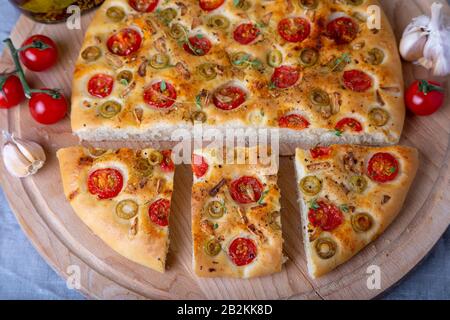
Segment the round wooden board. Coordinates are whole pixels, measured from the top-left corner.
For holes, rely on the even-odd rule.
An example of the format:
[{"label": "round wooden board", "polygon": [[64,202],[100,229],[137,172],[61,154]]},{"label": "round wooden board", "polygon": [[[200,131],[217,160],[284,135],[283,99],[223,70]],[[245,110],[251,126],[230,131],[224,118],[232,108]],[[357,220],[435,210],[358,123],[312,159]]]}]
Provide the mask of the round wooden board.
[{"label": "round wooden board", "polygon": [[[58,148],[77,144],[78,140],[71,134],[69,118],[53,126],[40,126],[33,121],[25,104],[18,108],[0,112],[0,128],[41,143],[47,151],[48,163],[36,176],[21,180],[11,177],[1,164],[0,169],[1,183],[11,206],[22,228],[40,253],[61,276],[68,278],[68,266],[79,265],[81,273],[81,290],[87,297],[114,299],[289,299],[366,299],[375,297],[398,281],[420,261],[433,246],[450,224],[450,196],[448,192],[450,184],[450,106],[447,100],[446,106],[434,116],[422,118],[408,116],[403,137],[402,144],[414,146],[420,150],[421,165],[416,179],[401,213],[388,230],[375,242],[347,263],[321,279],[313,280],[308,277],[301,233],[299,209],[297,205],[293,163],[290,158],[281,158],[279,184],[282,191],[282,219],[286,253],[289,258],[281,273],[268,277],[249,280],[223,279],[200,279],[194,276],[191,266],[190,190],[191,174],[189,167],[181,166],[177,168],[171,218],[171,241],[167,272],[163,275],[129,261],[110,249],[81,222],[64,198],[55,152]],[[82,30],[69,30],[63,25],[39,25],[22,16],[11,35],[16,46],[31,34],[41,33],[48,34],[58,42],[61,55],[60,62],[52,71],[39,74],[27,74],[32,85],[62,88],[69,97],[74,62],[92,14],[82,17]],[[383,0],[383,6],[393,24],[398,37],[411,18],[424,12],[428,14],[432,0]],[[381,290],[371,290],[367,288],[367,268],[370,264],[381,267]],[[428,78],[428,73],[423,69],[405,63],[404,70],[407,85],[415,78]],[[0,62],[0,70],[13,69],[9,54],[4,54]],[[448,79],[439,79],[445,81],[448,95],[450,91]]]}]

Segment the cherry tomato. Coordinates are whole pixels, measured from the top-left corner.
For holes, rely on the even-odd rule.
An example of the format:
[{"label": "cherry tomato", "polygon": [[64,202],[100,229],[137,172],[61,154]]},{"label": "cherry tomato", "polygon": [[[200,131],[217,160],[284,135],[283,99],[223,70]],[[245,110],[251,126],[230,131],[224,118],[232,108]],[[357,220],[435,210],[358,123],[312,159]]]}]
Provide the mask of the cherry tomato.
[{"label": "cherry tomato", "polygon": [[165,81],[160,81],[153,84],[147,88],[144,92],[144,101],[149,105],[155,108],[166,109],[171,107],[175,102],[177,98],[177,94],[175,89],[173,85]]},{"label": "cherry tomato", "polygon": [[25,99],[24,91],[21,83],[18,77],[14,75],[10,75],[6,77],[0,76],[0,109],[8,109],[18,105]]},{"label": "cherry tomato", "polygon": [[311,157],[314,159],[319,159],[326,158],[330,156],[332,152],[332,148],[330,147],[320,147],[320,146],[310,150]]},{"label": "cherry tomato", "polygon": [[240,25],[234,30],[233,34],[233,38],[239,43],[243,45],[245,45],[249,44],[255,40],[258,36],[260,34],[260,30],[252,23],[244,23]]},{"label": "cherry tomato", "polygon": [[289,42],[302,42],[310,35],[311,29],[310,23],[306,19],[298,17],[294,17],[292,18],[285,18],[281,20],[278,24],[278,32],[283,39]]},{"label": "cherry tomato", "polygon": [[212,46],[212,45],[209,39],[204,36],[200,34],[188,38],[189,43],[184,43],[183,47],[185,51],[193,55],[199,56],[203,56],[207,54],[210,50]]},{"label": "cherry tomato", "polygon": [[120,56],[127,56],[139,50],[142,42],[142,37],[140,33],[134,29],[130,28],[125,28],[110,36],[107,41],[106,45],[107,45],[109,51],[114,54]]},{"label": "cherry tomato", "polygon": [[348,129],[352,132],[360,132],[364,129],[363,128],[360,122],[355,119],[351,118],[345,118],[341,120],[336,124],[335,129],[336,130],[340,132],[344,132]]},{"label": "cherry tomato", "polygon": [[320,200],[316,202],[315,201],[315,205],[309,209],[308,216],[309,221],[313,226],[318,227],[325,231],[331,231],[335,229],[341,225],[344,221],[344,217],[341,211],[338,207],[333,204]]},{"label": "cherry tomato", "polygon": [[279,120],[279,127],[283,128],[287,128],[295,130],[302,130],[308,128],[310,124],[303,116],[296,114],[291,114],[281,117]]},{"label": "cherry tomato", "polygon": [[172,172],[175,170],[175,166],[172,160],[171,153],[172,153],[171,150],[163,150],[165,151],[161,151],[161,153],[163,156],[163,158],[160,167],[161,165],[161,169],[166,172]]},{"label": "cherry tomato", "polygon": [[229,255],[234,264],[238,266],[242,266],[250,264],[257,256],[257,249],[256,245],[253,240],[246,238],[237,238],[229,245]]},{"label": "cherry tomato", "polygon": [[222,5],[225,1],[226,0],[200,0],[199,2],[200,8],[206,11],[211,11],[216,9]]},{"label": "cherry tomato", "polygon": [[[32,93],[31,98],[29,101],[29,107],[32,117],[38,122],[42,124],[53,124],[59,121],[64,118],[68,110],[68,106],[67,102],[65,98],[62,94],[58,94],[54,96],[48,93]],[[44,90],[50,90],[48,89],[41,89]]]},{"label": "cherry tomato", "polygon": [[232,110],[237,108],[245,102],[246,98],[246,92],[242,89],[238,87],[234,86],[224,86],[215,91],[213,95],[213,102],[216,107],[223,110]]},{"label": "cherry tomato", "polygon": [[355,92],[362,92],[366,91],[371,88],[372,84],[372,79],[370,76],[363,72],[358,70],[350,70],[344,72],[343,79],[345,87]]},{"label": "cherry tomato", "polygon": [[290,66],[282,66],[275,68],[275,69],[271,79],[271,84],[277,88],[281,88],[282,89],[291,87],[295,85],[299,79],[300,78],[300,74],[298,68]]},{"label": "cherry tomato", "polygon": [[247,204],[257,202],[261,197],[263,190],[263,186],[261,182],[256,178],[247,176],[244,176],[231,182],[230,188],[230,192],[233,199],[237,202],[243,204]]},{"label": "cherry tomato", "polygon": [[373,180],[380,183],[384,183],[389,182],[393,180],[398,176],[399,170],[399,164],[396,158],[392,155],[388,153],[376,153],[370,160],[368,164],[368,176]]},{"label": "cherry tomato", "polygon": [[328,23],[327,28],[327,35],[332,39],[338,44],[347,44],[354,40],[357,36],[359,30],[358,25],[354,20],[348,17],[342,17],[335,19]]},{"label": "cherry tomato", "polygon": [[112,91],[113,87],[114,79],[113,77],[105,74],[97,74],[90,78],[89,82],[88,83],[88,91],[92,96],[100,98],[104,98],[110,95]]},{"label": "cherry tomato", "polygon": [[33,45],[38,46],[44,46],[44,48],[34,47],[30,47],[26,49],[20,51],[19,55],[22,63],[29,69],[33,71],[38,72],[45,70],[53,66],[57,62],[58,54],[56,45],[53,40],[46,36],[42,35],[34,35],[29,38],[22,44],[22,48]]},{"label": "cherry tomato", "polygon": [[128,1],[131,7],[137,11],[142,12],[150,12],[154,11],[158,4],[159,0],[130,0]]},{"label": "cherry tomato", "polygon": [[420,80],[413,83],[406,92],[405,99],[407,107],[415,114],[421,116],[425,116],[430,115],[434,113],[441,108],[444,102],[445,98],[444,90],[442,84],[437,82],[431,81]]},{"label": "cherry tomato", "polygon": [[193,154],[192,159],[192,168],[194,175],[198,178],[199,178],[203,177],[206,173],[209,167],[209,166],[204,157],[199,155]]},{"label": "cherry tomato", "polygon": [[115,197],[121,192],[123,185],[123,177],[119,170],[108,168],[104,169],[99,169],[93,172],[89,175],[87,183],[89,192],[94,195],[97,195],[99,199],[110,199]]},{"label": "cherry tomato", "polygon": [[159,199],[151,204],[149,207],[149,216],[152,221],[156,224],[163,227],[168,226],[169,222],[170,206],[170,201],[166,199]]}]

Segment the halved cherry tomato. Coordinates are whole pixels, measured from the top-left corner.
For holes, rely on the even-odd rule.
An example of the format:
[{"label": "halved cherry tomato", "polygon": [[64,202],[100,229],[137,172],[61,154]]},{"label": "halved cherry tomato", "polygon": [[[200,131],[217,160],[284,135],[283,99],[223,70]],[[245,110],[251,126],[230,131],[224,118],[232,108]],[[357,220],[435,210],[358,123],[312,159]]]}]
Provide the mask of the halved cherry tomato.
[{"label": "halved cherry tomato", "polygon": [[104,98],[110,95],[112,91],[114,81],[113,77],[106,74],[97,74],[90,78],[90,79],[88,83],[88,92],[93,96],[100,98]]},{"label": "halved cherry tomato", "polygon": [[231,182],[230,188],[230,192],[233,199],[237,202],[241,204],[247,204],[257,202],[261,197],[263,190],[263,186],[261,182],[256,178],[247,176],[244,176]]},{"label": "halved cherry tomato", "polygon": [[352,132],[360,132],[364,129],[363,128],[360,122],[355,119],[351,118],[345,118],[341,120],[336,124],[335,129],[336,130],[340,132],[344,132],[348,129]]},{"label": "halved cherry tomato", "polygon": [[277,68],[275,68],[275,69],[271,79],[271,84],[276,87],[282,89],[291,87],[295,85],[299,79],[300,78],[300,74],[298,68],[291,66],[281,66]]},{"label": "halved cherry tomato", "polygon": [[398,176],[399,170],[399,164],[397,159],[392,155],[388,153],[376,153],[370,160],[368,164],[368,176],[373,180],[380,183],[384,183],[389,182],[393,180]]},{"label": "halved cherry tomato", "polygon": [[[57,47],[53,40],[46,36],[42,35],[33,35],[26,40],[22,45],[22,48],[27,47],[29,48],[20,51],[19,53],[21,62],[29,69],[33,71],[38,72],[45,70],[53,66],[57,62],[58,54]],[[43,46],[43,48],[35,47],[31,47],[34,43],[36,47],[37,46]]]},{"label": "halved cherry tomato", "polygon": [[6,77],[0,76],[0,109],[8,109],[18,105],[25,99],[24,91],[21,83],[18,77],[14,75],[10,75]]},{"label": "halved cherry tomato", "polygon": [[238,26],[233,33],[234,40],[241,44],[246,45],[252,42],[257,38],[260,33],[260,31],[256,26],[255,24],[251,23],[243,23]]},{"label": "halved cherry tomato", "polygon": [[434,113],[441,108],[445,100],[445,96],[443,87],[441,83],[432,81],[420,80],[413,83],[406,92],[405,99],[407,107],[415,114],[421,116],[425,116],[430,115]]},{"label": "halved cherry tomato", "polygon": [[107,46],[110,52],[117,55],[122,56],[127,56],[139,50],[142,42],[142,37],[140,33],[134,29],[130,28],[125,28],[110,36],[107,41]]},{"label": "halved cherry tomato", "polygon": [[203,177],[206,173],[209,167],[209,166],[204,157],[199,155],[193,154],[192,159],[192,168],[193,172],[197,178],[199,178]]},{"label": "halved cherry tomato", "polygon": [[206,11],[211,11],[216,9],[222,5],[225,1],[226,0],[200,0],[199,2],[200,8]]},{"label": "halved cherry tomato", "polygon": [[149,105],[155,108],[165,109],[169,108],[175,103],[177,96],[176,90],[173,85],[165,81],[160,81],[153,84],[147,88],[144,92],[144,101]]},{"label": "halved cherry tomato", "polygon": [[362,92],[366,91],[371,88],[372,84],[372,78],[367,74],[361,71],[357,70],[350,70],[344,72],[343,79],[345,87],[355,92]]},{"label": "halved cherry tomato", "polygon": [[314,159],[319,159],[326,158],[330,156],[332,152],[332,148],[330,147],[320,147],[320,146],[310,150],[311,157]]},{"label": "halved cherry tomato", "polygon": [[256,245],[253,240],[246,238],[237,238],[229,245],[229,255],[234,264],[238,266],[242,266],[250,264],[257,256],[257,249]]},{"label": "halved cherry tomato", "polygon": [[310,208],[308,213],[308,217],[309,221],[312,225],[316,227],[320,227],[324,231],[331,231],[335,229],[341,225],[344,221],[344,217],[341,211],[338,207],[333,204],[320,200],[315,202],[315,206]]},{"label": "halved cherry tomato", "polygon": [[338,44],[347,44],[354,40],[357,36],[359,29],[358,24],[352,19],[348,17],[342,17],[335,19],[328,23],[327,28],[327,35],[332,39]]},{"label": "halved cherry tomato", "polygon": [[161,151],[161,153],[163,156],[163,158],[160,165],[162,170],[166,172],[172,172],[175,170],[175,166],[173,161],[172,160],[172,151],[170,150],[163,150],[165,151]]},{"label": "halved cherry tomato", "polygon": [[150,219],[156,224],[163,227],[168,226],[169,222],[170,208],[170,201],[166,199],[159,199],[151,204],[149,207],[149,211],[148,211]]},{"label": "halved cherry tomato", "polygon": [[119,170],[108,168],[104,169],[99,169],[93,172],[89,175],[87,183],[89,192],[94,195],[97,195],[99,199],[110,199],[115,197],[121,192],[123,185],[123,177]]},{"label": "halved cherry tomato", "polygon": [[302,130],[308,128],[310,124],[303,116],[296,114],[291,114],[281,117],[279,120],[279,127],[282,128],[287,128],[295,130]]},{"label": "halved cherry tomato", "polygon": [[289,42],[302,42],[310,35],[311,29],[310,23],[306,19],[299,17],[294,17],[292,18],[285,18],[281,20],[278,24],[278,32],[282,38]]},{"label": "halved cherry tomato", "polygon": [[238,87],[234,86],[225,86],[216,90],[213,95],[213,102],[216,107],[223,110],[232,110],[237,108],[246,101],[246,92],[242,89]]},{"label": "halved cherry tomato", "polygon": [[154,11],[158,4],[159,0],[130,0],[128,1],[131,7],[137,11],[142,12],[150,12]]},{"label": "halved cherry tomato", "polygon": [[[47,93],[32,93],[31,98],[29,101],[29,106],[30,112],[33,118],[39,123],[48,125],[53,124],[59,121],[64,118],[68,110],[68,105],[66,100],[63,95],[58,93],[57,95],[53,96]],[[41,89],[44,90],[50,90],[48,89]]]},{"label": "halved cherry tomato", "polygon": [[185,51],[193,55],[199,56],[203,56],[207,54],[209,54],[208,53],[212,47],[210,40],[206,37],[200,34],[188,38],[189,43],[184,43],[183,47]]}]

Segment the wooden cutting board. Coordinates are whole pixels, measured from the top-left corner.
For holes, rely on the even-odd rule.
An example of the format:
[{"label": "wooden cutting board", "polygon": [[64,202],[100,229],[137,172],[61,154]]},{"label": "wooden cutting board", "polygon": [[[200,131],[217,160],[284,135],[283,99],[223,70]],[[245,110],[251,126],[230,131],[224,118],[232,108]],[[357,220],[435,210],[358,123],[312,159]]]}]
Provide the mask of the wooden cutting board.
[{"label": "wooden cutting board", "polygon": [[[191,172],[188,166],[178,166],[175,177],[175,190],[172,204],[171,241],[167,272],[163,275],[129,261],[110,249],[81,222],[64,198],[55,152],[58,148],[77,144],[78,140],[72,135],[68,118],[54,126],[42,126],[34,122],[30,115],[26,104],[8,111],[0,110],[0,128],[41,143],[49,156],[45,167],[35,176],[20,180],[8,175],[2,164],[0,168],[1,183],[12,209],[24,231],[47,262],[65,279],[78,266],[81,272],[81,292],[91,298],[124,299],[146,298],[153,299],[288,299],[365,299],[375,297],[397,282],[423,258],[441,236],[450,223],[450,106],[448,100],[445,107],[433,116],[421,118],[408,115],[401,143],[420,149],[421,167],[402,212],[385,234],[346,264],[321,279],[313,280],[308,277],[301,233],[299,209],[297,205],[292,159],[282,157],[279,182],[282,193],[282,220],[285,242],[284,249],[289,259],[281,273],[268,277],[249,280],[223,279],[198,279],[191,270],[192,248],[190,221],[190,196]],[[74,63],[92,14],[88,14],[82,18],[82,30],[69,30],[63,25],[39,25],[25,17],[20,18],[11,36],[16,46],[32,34],[41,33],[49,35],[58,43],[61,55],[58,65],[48,72],[26,75],[33,85],[61,88],[69,98]],[[412,17],[429,12],[432,0],[383,0],[383,6],[393,24],[398,38]],[[367,268],[372,265],[379,266],[381,271],[381,289],[370,290],[367,286]],[[405,63],[404,74],[407,85],[415,78],[430,78],[424,69]],[[4,54],[0,60],[0,70],[13,69],[9,54]],[[450,92],[449,79],[438,79],[445,82],[448,96]]]}]

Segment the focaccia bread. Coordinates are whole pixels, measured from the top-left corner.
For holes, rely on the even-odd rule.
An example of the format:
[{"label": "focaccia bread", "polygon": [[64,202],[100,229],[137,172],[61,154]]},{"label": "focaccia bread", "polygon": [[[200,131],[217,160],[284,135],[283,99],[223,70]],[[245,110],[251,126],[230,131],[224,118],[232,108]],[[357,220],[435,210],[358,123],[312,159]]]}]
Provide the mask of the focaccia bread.
[{"label": "focaccia bread", "polygon": [[164,272],[169,242],[169,222],[170,204],[173,188],[174,165],[171,159],[171,151],[157,151],[148,149],[141,151],[126,149],[110,150],[88,149],[81,147],[71,147],[58,150],[57,155],[59,160],[64,192],[74,211],[89,228],[109,246],[120,254],[133,261],[160,272]]},{"label": "focaccia bread", "polygon": [[381,29],[368,29],[372,21],[379,22],[376,13],[369,10],[369,6],[380,4],[375,0],[271,0],[203,0],[169,1],[147,0],[107,0],[98,10],[86,34],[75,69],[73,84],[71,121],[73,130],[80,138],[88,140],[175,140],[174,129],[192,129],[194,120],[203,122],[205,128],[281,128],[281,141],[311,145],[318,143],[391,144],[398,142],[404,122],[403,79],[396,42],[388,20],[381,10],[379,20]]},{"label": "focaccia bread", "polygon": [[273,161],[271,165],[262,161],[256,164],[249,164],[249,152],[255,152],[254,148],[237,148],[246,159],[245,164],[223,164],[217,151],[211,149],[195,150],[193,157],[193,162],[194,181],[192,189],[192,218],[193,252],[194,257],[193,266],[196,275],[203,277],[228,277],[247,278],[267,275],[280,271],[283,263],[282,244],[283,244],[281,227],[279,198],[280,194],[277,184],[278,156]]},{"label": "focaccia bread", "polygon": [[309,151],[297,149],[295,162],[299,189],[299,197],[304,235],[304,241],[309,273],[313,278],[322,276],[348,260],[368,244],[376,239],[391,223],[400,211],[418,168],[418,152],[414,149],[400,146],[380,148],[349,146],[318,147]]}]

